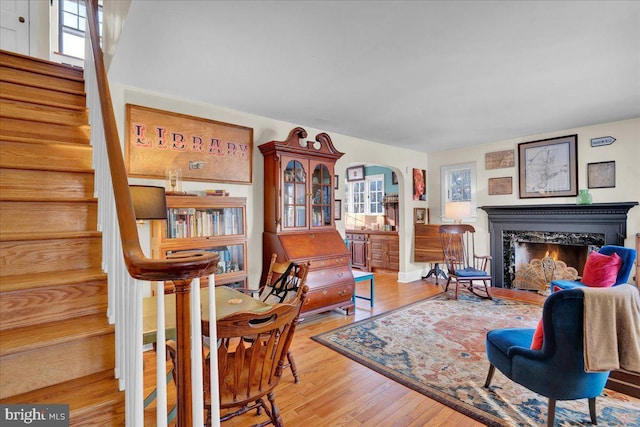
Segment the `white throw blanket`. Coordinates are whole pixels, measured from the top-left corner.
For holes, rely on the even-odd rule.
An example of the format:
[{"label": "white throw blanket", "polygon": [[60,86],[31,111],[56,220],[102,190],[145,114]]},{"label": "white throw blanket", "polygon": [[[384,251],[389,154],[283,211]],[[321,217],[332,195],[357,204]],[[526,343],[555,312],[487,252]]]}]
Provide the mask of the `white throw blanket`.
[{"label": "white throw blanket", "polygon": [[585,370],[589,372],[600,372],[621,369],[633,372],[640,373],[640,296],[637,288],[628,284],[624,284],[608,288],[593,288],[587,287],[581,288],[584,292],[584,348]]}]

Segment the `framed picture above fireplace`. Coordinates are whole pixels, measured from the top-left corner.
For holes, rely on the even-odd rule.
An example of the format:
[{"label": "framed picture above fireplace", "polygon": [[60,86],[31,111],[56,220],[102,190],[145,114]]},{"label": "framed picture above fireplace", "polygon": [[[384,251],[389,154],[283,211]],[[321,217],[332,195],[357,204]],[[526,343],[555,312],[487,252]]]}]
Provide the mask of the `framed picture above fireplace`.
[{"label": "framed picture above fireplace", "polygon": [[604,162],[590,163],[587,166],[587,172],[588,188],[611,188],[615,187],[615,161],[608,161]]},{"label": "framed picture above fireplace", "polygon": [[518,144],[519,170],[519,195],[520,199],[529,198],[562,197],[577,195],[577,135],[566,136]]}]

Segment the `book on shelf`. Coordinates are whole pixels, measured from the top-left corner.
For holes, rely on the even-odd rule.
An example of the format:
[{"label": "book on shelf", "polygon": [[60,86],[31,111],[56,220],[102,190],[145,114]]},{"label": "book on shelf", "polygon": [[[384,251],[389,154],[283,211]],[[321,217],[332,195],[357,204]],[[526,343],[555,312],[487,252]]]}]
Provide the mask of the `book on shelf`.
[{"label": "book on shelf", "polygon": [[182,208],[169,208],[168,225],[167,230],[168,238],[180,238],[203,237],[226,235],[238,235],[243,233],[241,218],[241,212],[236,208],[210,209]]},{"label": "book on shelf", "polygon": [[229,196],[229,193],[225,190],[205,190],[205,194],[208,196]]}]

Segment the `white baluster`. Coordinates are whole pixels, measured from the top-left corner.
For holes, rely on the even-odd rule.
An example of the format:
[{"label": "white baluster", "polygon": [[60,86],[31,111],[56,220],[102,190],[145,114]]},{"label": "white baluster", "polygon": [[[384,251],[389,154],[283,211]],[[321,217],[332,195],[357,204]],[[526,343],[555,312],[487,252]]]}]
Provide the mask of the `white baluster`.
[{"label": "white baluster", "polygon": [[158,280],[156,290],[157,313],[156,326],[157,324],[156,340],[156,367],[157,411],[156,409],[157,426],[166,426],[168,422],[167,419],[167,405],[166,382],[166,348],[164,290],[164,282]]},{"label": "white baluster", "polygon": [[220,426],[219,390],[218,379],[217,338],[217,330],[215,321],[216,317],[215,292],[215,275],[211,274],[208,278],[209,292],[208,291],[209,305],[209,314],[210,324],[209,328],[210,340],[210,379],[211,413],[212,426]]},{"label": "white baluster", "polygon": [[203,374],[202,351],[201,311],[200,294],[200,278],[197,278],[192,281],[191,300],[191,343],[192,373],[192,390],[193,426],[198,427],[204,425],[203,416]]}]

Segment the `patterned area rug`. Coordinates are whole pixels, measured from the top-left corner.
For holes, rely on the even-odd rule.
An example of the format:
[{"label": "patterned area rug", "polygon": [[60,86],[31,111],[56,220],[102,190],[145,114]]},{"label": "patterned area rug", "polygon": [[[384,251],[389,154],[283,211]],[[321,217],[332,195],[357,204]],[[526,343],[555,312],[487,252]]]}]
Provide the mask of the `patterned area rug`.
[{"label": "patterned area rug", "polygon": [[[485,335],[490,330],[505,327],[535,327],[542,312],[541,306],[500,299],[488,300],[462,294],[457,301],[441,295],[312,337],[318,342],[404,385],[490,426],[535,426],[546,425],[548,399],[534,393],[508,379],[496,370],[490,389],[483,388],[489,366],[485,351]],[[597,400],[598,426],[640,426],[640,400],[606,390]],[[575,401],[558,401],[556,409],[556,426],[574,426],[591,425],[589,415],[587,399]]]}]

